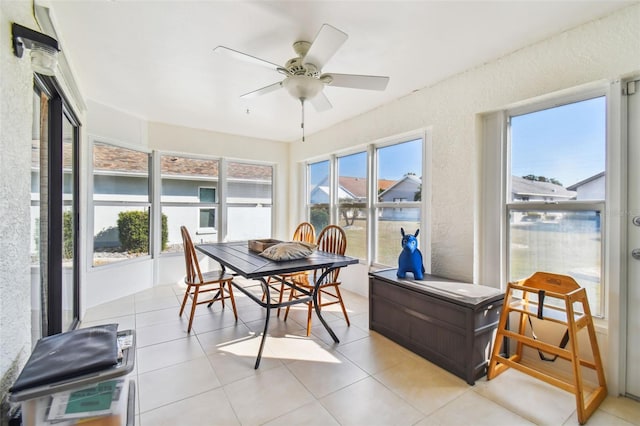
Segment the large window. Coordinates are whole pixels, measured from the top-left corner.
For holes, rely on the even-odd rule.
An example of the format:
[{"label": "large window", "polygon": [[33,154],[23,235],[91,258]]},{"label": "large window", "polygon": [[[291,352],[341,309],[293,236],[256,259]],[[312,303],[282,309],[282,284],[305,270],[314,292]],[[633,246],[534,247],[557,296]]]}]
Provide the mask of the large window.
[{"label": "large window", "polygon": [[195,242],[218,242],[218,225],[216,221],[218,208],[217,190],[219,182],[219,159],[212,159],[196,158],[177,155],[168,155],[162,154],[160,158],[161,170],[161,196],[162,226],[167,228],[163,232],[167,235],[166,242],[162,248],[162,252],[169,252],[182,251],[182,239],[180,231],[180,226],[186,226]]},{"label": "large window", "polygon": [[[413,234],[422,224],[422,210],[423,138],[417,138],[392,144],[372,145],[367,150],[308,164],[307,171],[308,215],[317,232],[330,223],[336,223],[345,229],[348,239],[347,254],[381,266],[396,266],[401,247],[400,227]],[[331,175],[337,176],[332,180]]]},{"label": "large window", "polygon": [[99,142],[93,142],[93,176],[94,236],[93,265],[98,266],[150,254],[150,198],[149,193],[150,171],[150,153]]},{"label": "large window", "polygon": [[603,303],[602,275],[603,241],[603,217],[605,202],[606,98],[602,96],[544,109],[510,113],[510,153],[506,176],[510,177],[507,187],[508,280],[512,281],[525,278],[537,271],[544,271],[572,276],[587,292],[593,315],[601,315]]}]

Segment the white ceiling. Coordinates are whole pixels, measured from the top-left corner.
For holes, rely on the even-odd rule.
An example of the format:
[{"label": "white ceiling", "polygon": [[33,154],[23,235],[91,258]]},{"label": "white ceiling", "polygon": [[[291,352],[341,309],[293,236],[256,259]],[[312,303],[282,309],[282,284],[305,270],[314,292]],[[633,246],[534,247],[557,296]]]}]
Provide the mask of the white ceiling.
[{"label": "white ceiling", "polygon": [[630,4],[617,1],[439,1],[299,1],[293,2],[257,1],[220,1],[48,0],[62,48],[70,63],[83,95],[87,98],[148,120],[247,136],[284,141],[300,141],[300,104],[283,89],[255,99],[239,99],[240,95],[283,79],[282,74],[213,52],[214,46],[223,45],[281,65],[295,55],[291,46],[295,40],[312,41],[323,23],[328,23],[347,33],[350,37],[324,67],[323,72],[383,75],[391,77],[385,92],[326,87],[325,92],[334,108],[318,114],[310,105],[306,110],[305,128],[308,135],[370,110],[451,76],[492,60]]}]

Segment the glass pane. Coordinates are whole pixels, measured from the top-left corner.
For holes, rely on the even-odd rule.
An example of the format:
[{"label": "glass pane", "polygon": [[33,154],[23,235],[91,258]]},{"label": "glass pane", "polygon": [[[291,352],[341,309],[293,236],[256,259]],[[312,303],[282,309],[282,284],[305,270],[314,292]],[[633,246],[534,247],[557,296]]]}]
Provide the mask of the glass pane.
[{"label": "glass pane", "polygon": [[228,226],[228,230],[227,241],[237,241],[250,239],[271,238],[271,218],[272,208],[267,206],[257,207],[253,206],[247,207],[230,207],[227,208],[228,214],[227,220]]},{"label": "glass pane", "polygon": [[199,209],[199,228],[215,228],[215,209]]},{"label": "glass pane", "polygon": [[76,194],[74,186],[74,170],[75,128],[65,115],[63,119],[63,234],[62,240],[63,244],[62,251],[63,255],[62,276],[62,330],[65,331],[70,329],[74,319],[78,314],[75,310],[75,300],[76,294],[75,287],[74,260],[76,251],[74,233],[75,228],[74,201]]},{"label": "glass pane", "polygon": [[606,97],[601,97],[517,116],[511,117],[511,193],[508,199],[517,201],[605,200],[606,102]]},{"label": "glass pane", "polygon": [[272,190],[273,170],[273,166],[268,166],[234,162],[229,162],[228,166],[227,181],[227,203],[272,204]]},{"label": "glass pane", "polygon": [[[327,161],[309,164],[309,186],[308,191],[310,204],[329,204],[329,161]],[[315,227],[318,233],[320,228]]]},{"label": "glass pane", "polygon": [[147,153],[96,142],[93,148],[94,200],[109,201],[149,201],[149,163],[150,155]]},{"label": "glass pane", "polygon": [[316,235],[318,235],[322,229],[328,225],[330,220],[329,209],[328,205],[313,205],[310,209],[310,222],[314,227],[316,231]]},{"label": "glass pane", "polygon": [[397,208],[382,208],[376,209],[377,213],[376,251],[375,258],[375,262],[387,266],[394,267],[398,267],[398,257],[402,250],[401,241],[402,239],[400,227],[404,229],[406,233],[414,234],[418,228],[419,230],[421,209],[417,208]]},{"label": "glass pane", "polygon": [[149,207],[96,206],[94,206],[94,252],[93,265],[97,266],[120,261],[149,254]]},{"label": "glass pane", "polygon": [[538,271],[542,271],[572,276],[587,292],[592,313],[600,316],[601,301],[602,247],[601,217],[599,211],[543,211],[539,210],[515,211],[511,210],[510,215],[509,246],[509,280],[514,281],[526,278]]},{"label": "glass pane", "polygon": [[421,182],[422,168],[422,139],[416,139],[416,140],[380,148],[377,149],[378,174],[377,179],[378,201],[383,202],[412,202],[421,200],[422,180]]},{"label": "glass pane", "polygon": [[367,237],[366,239],[367,225],[366,208],[359,208],[351,206],[341,206],[338,210],[338,223],[345,231],[347,238],[347,244],[346,255],[362,259],[366,259],[367,255]]},{"label": "glass pane", "polygon": [[215,203],[215,188],[199,188],[199,196],[200,202],[205,203]]},{"label": "glass pane", "polygon": [[216,203],[215,197],[218,180],[219,160],[199,159],[189,158],[189,157],[161,155],[161,171],[162,175],[161,202],[186,202],[195,203],[199,202]]},{"label": "glass pane", "polygon": [[48,151],[47,147],[48,111],[48,99],[45,95],[34,92],[33,101],[33,111],[31,153],[31,202],[30,213],[31,233],[30,243],[31,263],[30,280],[33,296],[31,318],[32,330],[32,339],[34,343],[46,333],[47,324],[43,324],[42,302],[46,297],[46,278],[47,244],[47,185]]}]

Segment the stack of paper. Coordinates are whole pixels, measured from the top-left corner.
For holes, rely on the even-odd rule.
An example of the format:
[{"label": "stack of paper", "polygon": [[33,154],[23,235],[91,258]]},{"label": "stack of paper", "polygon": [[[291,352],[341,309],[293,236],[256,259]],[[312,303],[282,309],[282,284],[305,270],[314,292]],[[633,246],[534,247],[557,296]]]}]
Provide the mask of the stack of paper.
[{"label": "stack of paper", "polygon": [[124,424],[126,420],[127,402],[129,385],[126,377],[102,382],[75,390],[57,393],[52,396],[48,412],[46,418],[47,424],[60,426],[73,425],[117,425]]}]

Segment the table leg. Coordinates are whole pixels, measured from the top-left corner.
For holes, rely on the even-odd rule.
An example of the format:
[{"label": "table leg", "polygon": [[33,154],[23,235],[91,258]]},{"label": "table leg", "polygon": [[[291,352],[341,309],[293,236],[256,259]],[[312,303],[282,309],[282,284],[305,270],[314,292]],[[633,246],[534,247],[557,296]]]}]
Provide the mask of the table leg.
[{"label": "table leg", "polygon": [[262,354],[267,334],[270,315],[271,306],[270,299],[269,286],[264,278],[260,278],[261,284],[262,284],[266,299],[266,315],[264,329],[260,345],[258,354],[254,368],[258,370],[260,363]]},{"label": "table leg", "polygon": [[323,317],[322,317],[320,308],[318,304],[318,293],[320,285],[328,274],[336,268],[328,268],[318,279],[315,284],[312,295],[313,299],[313,304],[317,315],[323,325],[330,335],[336,344],[340,342],[338,338]]}]

